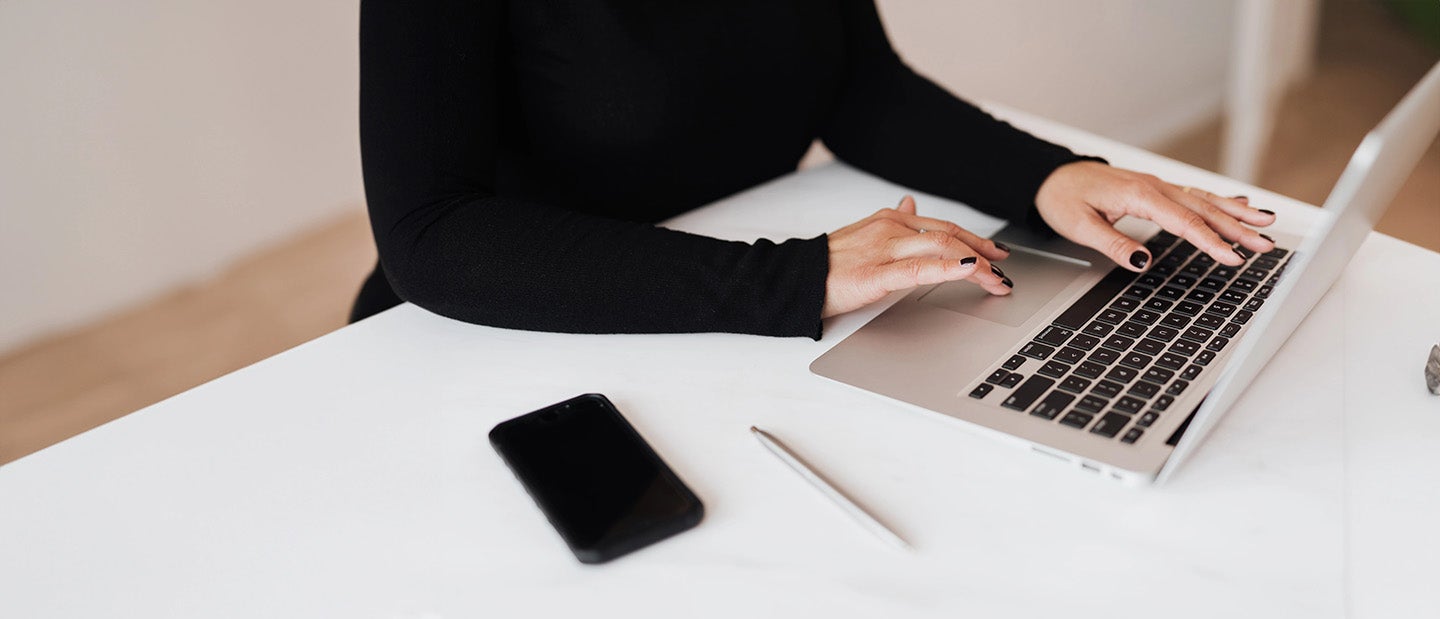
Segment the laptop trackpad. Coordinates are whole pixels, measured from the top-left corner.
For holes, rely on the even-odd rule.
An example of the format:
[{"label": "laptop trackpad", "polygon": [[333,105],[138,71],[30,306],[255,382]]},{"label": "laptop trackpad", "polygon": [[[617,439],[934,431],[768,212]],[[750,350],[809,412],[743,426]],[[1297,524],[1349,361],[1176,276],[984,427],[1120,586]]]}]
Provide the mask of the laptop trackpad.
[{"label": "laptop trackpad", "polygon": [[1013,294],[1006,296],[993,296],[971,281],[951,282],[939,285],[920,298],[920,302],[1013,327],[1022,325],[1038,310],[1043,307],[1081,275],[1089,269],[1088,263],[1060,259],[1033,252],[1023,247],[1013,247],[1009,258],[996,263],[1015,283]]}]

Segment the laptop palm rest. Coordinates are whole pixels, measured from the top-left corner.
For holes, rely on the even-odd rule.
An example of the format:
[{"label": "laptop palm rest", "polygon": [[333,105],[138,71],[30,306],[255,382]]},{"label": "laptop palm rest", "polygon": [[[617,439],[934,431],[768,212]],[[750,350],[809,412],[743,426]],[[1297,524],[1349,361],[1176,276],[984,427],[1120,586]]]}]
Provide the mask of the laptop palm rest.
[{"label": "laptop palm rest", "polygon": [[1012,245],[1012,252],[1009,258],[996,263],[1016,284],[1012,294],[1007,296],[993,296],[972,282],[965,281],[951,282],[937,286],[919,299],[921,303],[957,312],[1006,326],[1017,327],[1026,323],[1031,317],[1090,268],[1088,262]]}]

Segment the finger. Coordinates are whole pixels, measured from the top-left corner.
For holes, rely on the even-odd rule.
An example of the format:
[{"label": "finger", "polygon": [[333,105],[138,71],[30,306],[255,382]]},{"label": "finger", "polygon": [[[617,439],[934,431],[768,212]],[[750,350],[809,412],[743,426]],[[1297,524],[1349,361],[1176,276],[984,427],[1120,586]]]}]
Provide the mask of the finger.
[{"label": "finger", "polygon": [[912,258],[888,263],[877,268],[871,280],[887,291],[907,290],[919,286],[934,284],[963,279],[971,275],[976,270],[976,262],[927,257],[925,258]]},{"label": "finger", "polygon": [[895,209],[902,213],[909,215],[915,215],[916,211],[916,204],[913,196],[906,194],[908,195],[903,196],[899,204]]},{"label": "finger", "polygon": [[909,227],[916,230],[939,230],[948,233],[975,250],[988,259],[993,260],[1001,260],[1009,256],[1009,248],[1003,245],[975,234],[952,222],[923,216],[902,214],[897,217]]},{"label": "finger", "polygon": [[1183,238],[1221,263],[1230,266],[1237,266],[1244,261],[1209,225],[1202,215],[1166,197],[1161,190],[1152,187],[1141,194],[1127,205],[1129,212],[1153,221],[1166,230]]},{"label": "finger", "polygon": [[1205,199],[1230,216],[1249,225],[1265,227],[1274,224],[1277,215],[1272,211],[1251,207],[1246,196],[1225,197],[1206,191],[1192,190],[1192,193],[1198,192]]},{"label": "finger", "polygon": [[1012,279],[1008,277],[1000,267],[991,264],[988,270],[982,272],[977,268],[976,272],[968,278],[993,295],[1002,296],[1011,294],[1015,285]]},{"label": "finger", "polygon": [[1073,240],[1101,252],[1118,265],[1135,272],[1142,272],[1153,261],[1153,256],[1143,244],[1121,233],[1097,213],[1091,211],[1076,222]]},{"label": "finger", "polygon": [[1188,192],[1167,187],[1162,192],[1169,198],[1201,215],[1210,227],[1226,239],[1237,242],[1252,250],[1263,253],[1274,249],[1274,244],[1254,230],[1245,226],[1207,199],[1206,192],[1195,190]]}]

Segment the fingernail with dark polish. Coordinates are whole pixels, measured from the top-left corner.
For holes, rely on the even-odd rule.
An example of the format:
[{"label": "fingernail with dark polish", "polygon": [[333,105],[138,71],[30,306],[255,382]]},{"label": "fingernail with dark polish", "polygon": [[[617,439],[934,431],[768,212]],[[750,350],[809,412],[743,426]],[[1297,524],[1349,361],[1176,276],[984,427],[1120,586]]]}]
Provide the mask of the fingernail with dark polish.
[{"label": "fingernail with dark polish", "polygon": [[999,242],[993,242],[994,246],[1002,251],[1009,253],[1011,250],[1005,245]]},{"label": "fingernail with dark polish", "polygon": [[960,264],[966,266],[975,264],[978,260],[977,257],[971,256],[972,257],[967,257],[960,260]]},{"label": "fingernail with dark polish", "polygon": [[1259,236],[1272,243],[1276,242],[1275,241],[1272,237],[1263,233],[1259,233],[1258,232]]},{"label": "fingernail with dark polish", "polygon": [[1277,214],[1273,211],[1266,209],[1256,209],[1260,212],[1265,214],[1273,216]]},{"label": "fingernail with dark polish", "polygon": [[1236,249],[1232,248],[1232,252],[1237,256],[1243,261],[1247,258]]},{"label": "fingernail with dark polish", "polygon": [[1014,288],[1014,283],[1009,277],[1003,278],[1001,283],[1010,288]]},{"label": "fingernail with dark polish", "polygon": [[1002,278],[1006,277],[1003,271],[997,267],[992,265],[991,269],[994,274],[998,277]]},{"label": "fingernail with dark polish", "polygon": [[1144,269],[1148,263],[1149,257],[1144,251],[1137,250],[1130,255],[1129,259],[1129,263],[1137,269]]}]

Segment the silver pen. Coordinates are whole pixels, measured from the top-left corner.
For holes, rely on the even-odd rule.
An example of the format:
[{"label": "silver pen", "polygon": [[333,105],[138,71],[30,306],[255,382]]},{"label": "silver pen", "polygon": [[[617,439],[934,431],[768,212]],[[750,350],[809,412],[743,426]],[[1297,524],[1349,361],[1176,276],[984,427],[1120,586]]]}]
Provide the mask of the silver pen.
[{"label": "silver pen", "polygon": [[763,430],[753,426],[749,429],[765,447],[854,519],[858,523],[879,538],[904,550],[912,550],[911,546],[903,539],[856,503],[808,465],[773,436]]}]

